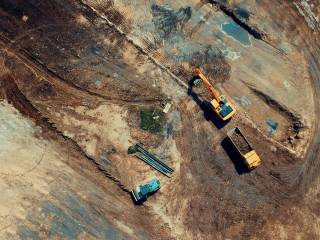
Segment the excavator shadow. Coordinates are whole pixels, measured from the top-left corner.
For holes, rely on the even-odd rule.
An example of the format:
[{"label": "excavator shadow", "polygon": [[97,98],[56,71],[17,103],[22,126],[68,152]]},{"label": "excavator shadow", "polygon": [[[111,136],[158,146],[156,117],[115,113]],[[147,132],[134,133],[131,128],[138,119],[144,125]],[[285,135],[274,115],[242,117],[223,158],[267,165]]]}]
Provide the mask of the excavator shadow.
[{"label": "excavator shadow", "polygon": [[210,106],[210,104],[208,101],[200,99],[198,95],[193,91],[195,77],[194,77],[189,81],[188,88],[188,95],[192,97],[193,99],[201,109],[203,112],[204,116],[207,121],[211,121],[215,126],[216,128],[220,129],[224,127],[229,121],[221,121],[216,115],[213,111]]},{"label": "excavator shadow", "polygon": [[229,158],[230,158],[234,165],[235,169],[239,175],[249,173],[251,172],[244,163],[242,158],[240,154],[239,154],[234,146],[228,137],[227,137],[222,140],[221,145],[224,150],[227,154]]}]

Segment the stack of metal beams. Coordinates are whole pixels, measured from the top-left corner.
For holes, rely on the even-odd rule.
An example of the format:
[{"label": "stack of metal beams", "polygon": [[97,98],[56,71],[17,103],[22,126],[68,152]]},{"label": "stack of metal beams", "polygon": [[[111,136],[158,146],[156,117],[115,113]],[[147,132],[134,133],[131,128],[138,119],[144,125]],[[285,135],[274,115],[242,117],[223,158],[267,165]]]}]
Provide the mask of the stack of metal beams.
[{"label": "stack of metal beams", "polygon": [[140,144],[136,144],[133,148],[136,152],[139,152],[143,154],[141,155],[134,155],[138,158],[149,165],[153,168],[158,171],[164,175],[168,177],[170,177],[174,170],[166,164],[160,160],[154,155],[152,154],[147,150]]}]

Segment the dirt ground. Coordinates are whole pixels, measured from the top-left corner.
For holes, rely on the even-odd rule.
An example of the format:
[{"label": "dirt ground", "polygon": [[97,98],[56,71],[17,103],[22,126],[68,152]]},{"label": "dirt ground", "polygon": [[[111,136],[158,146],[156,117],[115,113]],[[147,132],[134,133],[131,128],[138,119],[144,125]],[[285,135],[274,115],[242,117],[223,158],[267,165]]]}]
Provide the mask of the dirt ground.
[{"label": "dirt ground", "polygon": [[[278,1],[272,4],[267,0],[205,1],[177,1],[71,0],[35,1],[3,0],[0,4],[0,146],[0,191],[0,235],[2,239],[320,239],[319,137],[320,49],[320,1]],[[221,123],[208,107],[210,96],[204,86],[195,86],[191,84],[194,67],[200,67],[210,80],[236,107],[237,113],[228,123]],[[247,170],[240,157],[226,137],[227,131],[239,126],[262,160],[262,165],[252,171]],[[138,141],[175,170],[171,178],[161,175],[126,151]],[[140,207],[134,204],[130,195],[131,188],[155,177],[161,181],[161,189]],[[169,113],[161,113],[166,103],[172,104]]]}]

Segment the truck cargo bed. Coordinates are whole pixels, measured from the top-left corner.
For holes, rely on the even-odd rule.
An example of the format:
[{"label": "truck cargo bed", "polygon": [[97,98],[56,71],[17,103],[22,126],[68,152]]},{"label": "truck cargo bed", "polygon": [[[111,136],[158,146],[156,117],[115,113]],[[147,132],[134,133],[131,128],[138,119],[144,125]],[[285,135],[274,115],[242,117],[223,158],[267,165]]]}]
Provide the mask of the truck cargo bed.
[{"label": "truck cargo bed", "polygon": [[247,140],[241,132],[239,128],[234,128],[234,129],[228,132],[228,136],[238,150],[243,155],[244,155],[252,150],[252,148]]}]

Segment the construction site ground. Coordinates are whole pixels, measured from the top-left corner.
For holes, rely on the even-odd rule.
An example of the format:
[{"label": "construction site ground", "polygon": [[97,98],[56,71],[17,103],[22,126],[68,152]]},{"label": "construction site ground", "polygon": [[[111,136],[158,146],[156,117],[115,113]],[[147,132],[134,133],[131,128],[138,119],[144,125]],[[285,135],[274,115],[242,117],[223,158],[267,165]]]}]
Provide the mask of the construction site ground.
[{"label": "construction site ground", "polygon": [[[1,0],[0,6],[0,239],[281,239],[320,239],[319,116],[320,72],[320,0],[275,1],[261,0],[200,1],[54,0]],[[210,95],[203,85],[192,86],[194,67],[200,67],[216,88],[234,103],[237,113],[229,122],[222,124],[209,107]],[[236,127],[241,129],[262,160],[262,165],[249,172],[227,138],[227,132]],[[171,178],[162,175],[129,153],[127,148],[139,142],[175,170]],[[161,189],[142,205],[135,205],[130,194],[132,188],[155,177],[161,181]],[[169,112],[164,114],[163,109],[166,104],[172,104]]]}]

